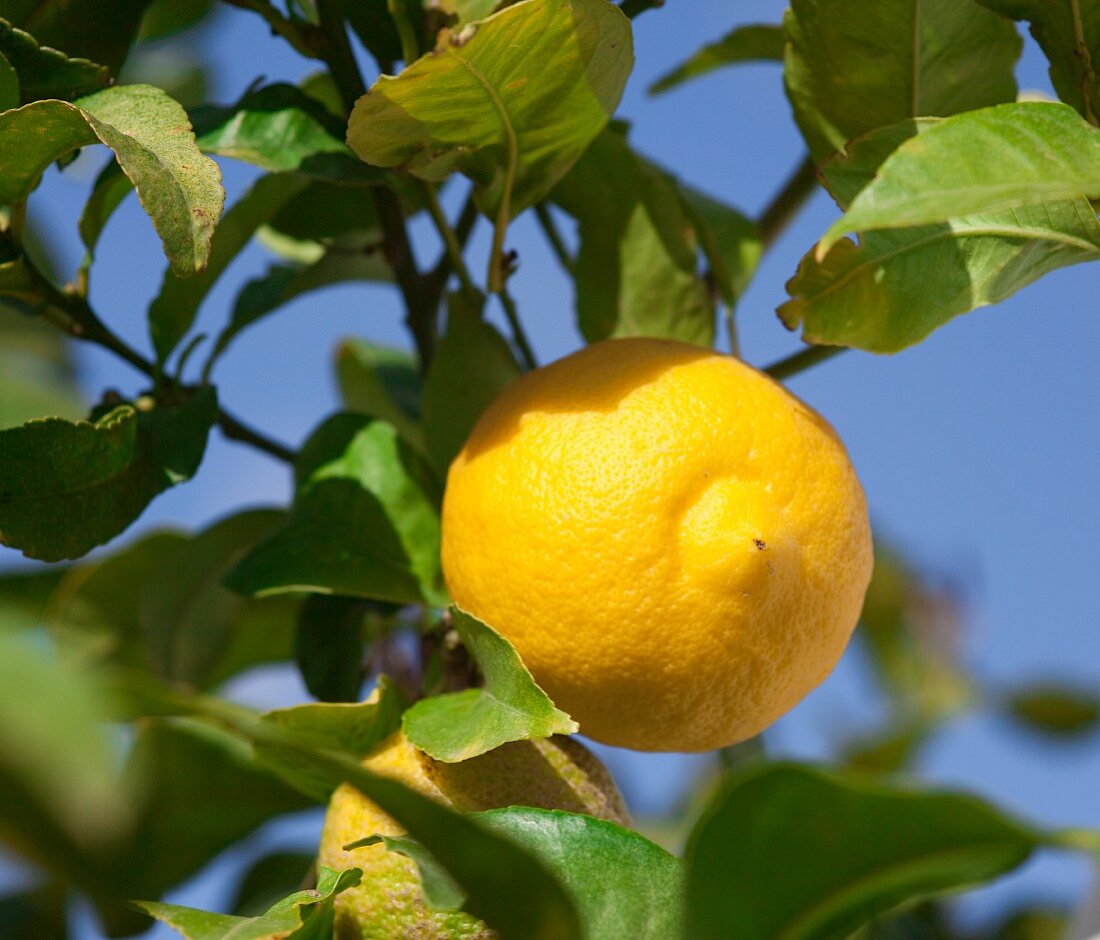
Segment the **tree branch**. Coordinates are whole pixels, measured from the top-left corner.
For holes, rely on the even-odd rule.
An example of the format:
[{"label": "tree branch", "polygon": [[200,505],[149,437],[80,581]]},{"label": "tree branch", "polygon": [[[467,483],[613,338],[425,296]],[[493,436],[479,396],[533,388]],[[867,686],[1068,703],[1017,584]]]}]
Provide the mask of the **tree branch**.
[{"label": "tree branch", "polygon": [[293,20],[285,16],[273,6],[263,0],[223,0],[229,5],[256,13],[262,17],[271,29],[272,33],[283,38],[297,51],[302,55],[309,58],[320,58],[318,43],[319,36],[316,28],[312,24]]},{"label": "tree branch", "polygon": [[762,370],[777,381],[781,381],[829,359],[845,351],[849,347],[839,346],[811,345],[800,351],[773,363]]},{"label": "tree branch", "polygon": [[770,248],[787,227],[819,184],[816,167],[811,158],[806,156],[787,180],[780,190],[759,216],[757,223],[763,250]]}]

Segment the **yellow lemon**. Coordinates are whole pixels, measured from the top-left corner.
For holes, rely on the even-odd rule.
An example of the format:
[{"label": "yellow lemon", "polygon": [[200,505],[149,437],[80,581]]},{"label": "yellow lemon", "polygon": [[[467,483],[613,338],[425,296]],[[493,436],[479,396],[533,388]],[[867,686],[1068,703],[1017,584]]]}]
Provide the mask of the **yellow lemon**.
[{"label": "yellow lemon", "polygon": [[842,443],[824,419],[766,375],[730,357],[678,342],[636,338],[604,341],[526,375],[509,386],[483,414],[449,472],[444,502],[442,558],[446,581],[456,603],[510,639],[541,686],[595,740],[636,749],[694,751],[724,746],[753,736],[789,710],[828,675],[841,655],[858,618],[872,568],[872,543],[864,495]]},{"label": "yellow lemon", "polygon": [[[453,764],[435,761],[413,746],[400,731],[388,738],[363,764],[371,771],[394,779],[461,812],[471,812],[512,805],[558,809],[591,815],[629,826],[629,816],[612,779],[601,763],[580,743],[565,737],[508,743],[482,756]],[[319,854],[320,864],[339,870],[355,866],[363,870],[362,884],[340,894],[335,900],[336,940],[487,940],[496,936],[484,923],[462,912],[433,912],[423,899],[416,863],[380,844],[345,851],[344,846],[374,834],[399,835],[404,830],[356,789],[345,784],[336,790],[328,807]]]}]

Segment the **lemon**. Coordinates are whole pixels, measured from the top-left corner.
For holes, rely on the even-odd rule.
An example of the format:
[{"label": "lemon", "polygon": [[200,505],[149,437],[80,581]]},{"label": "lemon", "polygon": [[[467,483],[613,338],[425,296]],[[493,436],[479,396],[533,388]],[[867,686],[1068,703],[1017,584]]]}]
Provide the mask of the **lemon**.
[{"label": "lemon", "polygon": [[[434,761],[412,745],[400,731],[388,738],[363,764],[371,771],[394,779],[459,811],[470,812],[511,805],[522,805],[584,813],[627,825],[631,822],[619,793],[605,767],[582,744],[565,737],[508,743],[482,756],[453,764]],[[326,814],[319,856],[320,864],[339,870],[356,866],[364,871],[361,885],[337,895],[335,940],[453,940],[487,940],[495,935],[484,923],[462,912],[433,912],[423,900],[416,863],[380,844],[345,851],[343,846],[374,834],[399,835],[403,829],[357,790],[345,784],[335,791]]]},{"label": "lemon", "polygon": [[644,750],[697,751],[725,746],[753,736],[795,705],[833,670],[856,624],[872,569],[872,541],[863,491],[841,441],[823,418],[764,374],[733,358],[677,342],[632,337],[594,345],[514,381],[485,411],[449,472],[444,500],[442,558],[446,582],[456,603],[509,638],[542,688],[597,741]]}]

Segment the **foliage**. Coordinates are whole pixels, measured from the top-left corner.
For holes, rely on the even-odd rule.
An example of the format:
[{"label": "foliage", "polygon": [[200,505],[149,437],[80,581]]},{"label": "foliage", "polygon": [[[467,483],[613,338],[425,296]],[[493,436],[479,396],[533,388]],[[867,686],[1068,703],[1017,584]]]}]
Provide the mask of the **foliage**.
[{"label": "foliage", "polygon": [[[361,767],[362,758],[397,729],[439,761],[463,761],[507,742],[575,732],[496,629],[451,606],[439,565],[440,505],[448,466],[487,403],[536,361],[510,290],[512,220],[530,211],[570,283],[583,339],[642,334],[715,346],[725,329],[737,350],[734,310],[783,225],[821,182],[842,212],[791,274],[778,319],[813,345],[773,370],[784,377],[835,348],[897,352],[978,306],[997,303],[1053,269],[1100,258],[1099,3],[1026,0],[865,0],[792,0],[781,22],[736,26],[664,74],[649,90],[675,100],[692,81],[737,81],[727,67],[760,61],[779,72],[809,157],[771,205],[752,219],[640,153],[615,115],[634,62],[631,18],[691,15],[647,0],[361,0],[233,0],[321,70],[298,85],[261,78],[231,105],[181,103],[169,80],[140,83],[153,48],[186,48],[190,29],[214,14],[211,0],[0,0],[0,543],[46,564],[0,569],[0,843],[41,870],[41,883],[0,900],[0,935],[63,938],[72,890],[91,900],[104,931],[124,937],[160,919],[187,937],[330,938],[335,899],[360,873],[312,870],[312,859],[282,854],[261,859],[241,882],[231,915],[166,904],[164,895],[271,820],[324,802],[341,781],[361,789],[408,832],[384,841],[419,864],[430,903],[471,912],[506,938],[720,937],[773,938],[956,936],[942,895],[998,878],[1044,846],[1096,850],[1095,833],[1046,833],[977,798],[895,782],[950,720],[969,709],[990,709],[1012,727],[1068,747],[1100,727],[1100,703],[1090,691],[1044,679],[999,689],[969,675],[957,652],[958,596],[883,545],[857,643],[885,704],[883,724],[843,740],[832,768],[770,762],[757,741],[720,757],[735,769],[706,793],[682,860],[632,830],[577,814],[516,806],[466,816]],[[338,283],[400,293],[414,354],[351,336],[334,353],[342,406],[292,450],[228,412],[215,387],[233,343],[296,299]],[[156,497],[198,473],[213,428],[294,468],[293,501],[283,509],[242,509],[195,531],[144,531],[116,543]],[[134,191],[168,262],[146,320],[151,356],[122,339],[118,311],[94,309],[89,284],[113,213]],[[86,257],[68,282],[26,216],[44,177],[102,143],[111,157],[71,215]],[[259,714],[224,699],[226,681],[268,663],[294,663],[316,701]],[[199,314],[256,241],[276,256],[265,274],[235,287],[231,308],[196,368]],[[125,392],[78,389],[72,353],[90,343],[139,370],[141,383]],[[1016,101],[1022,22],[1047,56],[1056,102]],[[994,935],[1052,937],[1062,912],[1020,909]],[[487,274],[471,274],[471,233],[483,216],[494,227]],[[246,163],[252,186],[226,210],[221,166]],[[423,265],[411,241],[420,224],[433,226],[443,250]],[[361,73],[350,34],[373,56],[378,75]],[[443,206],[466,199],[453,222]]]}]

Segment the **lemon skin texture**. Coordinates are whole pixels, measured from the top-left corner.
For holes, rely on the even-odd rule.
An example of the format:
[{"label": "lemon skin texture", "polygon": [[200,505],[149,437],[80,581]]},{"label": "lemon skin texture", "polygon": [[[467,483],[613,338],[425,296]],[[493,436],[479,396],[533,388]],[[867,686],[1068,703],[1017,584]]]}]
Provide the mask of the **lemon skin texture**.
[{"label": "lemon skin texture", "polygon": [[745,740],[770,725],[822,682],[838,662],[857,621],[872,570],[872,541],[864,494],[841,441],[823,418],[764,374],[731,357],[672,341],[632,338],[603,341],[516,380],[485,411],[450,469],[444,498],[442,558],[446,583],[456,603],[510,639],[541,687],[580,724],[582,733],[608,744],[654,751],[701,751]]},{"label": "lemon skin texture", "polygon": [[[616,786],[604,766],[580,743],[565,737],[508,743],[484,755],[455,764],[436,762],[413,746],[399,730],[363,762],[369,770],[396,780],[463,813],[514,805],[561,809],[600,817],[627,826],[630,818]],[[361,885],[339,894],[335,900],[335,940],[487,940],[496,936],[482,921],[462,912],[432,912],[423,899],[416,863],[380,844],[344,851],[343,846],[374,834],[400,835],[404,829],[357,790],[345,784],[334,792],[326,815],[318,862],[336,870],[357,866],[364,871]]]}]

